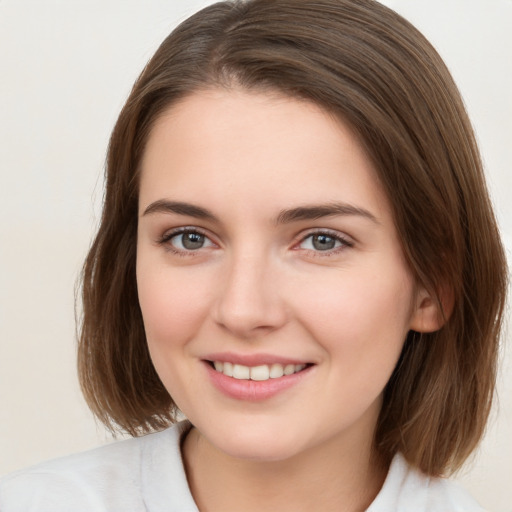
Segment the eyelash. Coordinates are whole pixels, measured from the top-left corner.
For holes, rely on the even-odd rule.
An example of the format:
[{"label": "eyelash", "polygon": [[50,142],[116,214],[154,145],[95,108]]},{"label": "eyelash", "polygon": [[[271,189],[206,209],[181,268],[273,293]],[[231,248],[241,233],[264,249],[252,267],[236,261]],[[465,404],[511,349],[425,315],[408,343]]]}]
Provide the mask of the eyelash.
[{"label": "eyelash", "polygon": [[305,249],[314,257],[329,257],[337,255],[342,251],[343,251],[354,246],[354,242],[337,232],[326,229],[319,229],[310,232],[300,238],[299,242],[294,245],[295,250],[299,250],[301,245],[308,239],[319,235],[323,235],[332,239],[340,244],[339,246],[324,251],[311,249]]},{"label": "eyelash", "polygon": [[[338,233],[327,229],[319,229],[302,236],[298,242],[293,245],[294,250],[300,250],[300,245],[310,238],[316,236],[323,235],[334,240],[339,246],[324,251],[311,249],[304,249],[309,253],[315,257],[329,257],[337,254],[342,251],[355,245],[352,241]],[[158,244],[164,246],[169,251],[179,256],[186,257],[194,256],[202,247],[195,250],[190,249],[186,250],[179,249],[175,247],[170,243],[172,239],[180,235],[189,234],[195,234],[203,236],[213,245],[216,245],[211,240],[210,236],[204,231],[196,227],[183,227],[174,229],[162,235],[157,241]]]},{"label": "eyelash", "polygon": [[183,227],[181,228],[177,228],[163,234],[157,241],[158,244],[165,247],[166,250],[176,255],[183,257],[188,257],[196,255],[199,250],[182,250],[177,248],[172,245],[171,240],[176,237],[180,235],[189,234],[195,234],[203,236],[205,239],[209,240],[212,245],[216,245],[211,240],[210,236],[204,231],[196,227]]}]

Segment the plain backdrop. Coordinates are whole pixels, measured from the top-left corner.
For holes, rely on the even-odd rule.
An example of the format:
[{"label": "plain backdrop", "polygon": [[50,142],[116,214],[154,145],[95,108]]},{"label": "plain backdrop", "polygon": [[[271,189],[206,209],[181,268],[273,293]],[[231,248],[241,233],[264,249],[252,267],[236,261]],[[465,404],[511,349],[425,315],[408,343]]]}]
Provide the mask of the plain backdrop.
[{"label": "plain backdrop", "polygon": [[[82,450],[111,440],[100,425],[95,423],[78,390],[75,366],[74,295],[76,280],[100,214],[103,165],[109,133],[135,78],[165,36],[180,21],[209,2],[198,0],[0,0],[0,474],[52,457]],[[511,165],[512,161],[512,0],[389,0],[384,2],[413,22],[435,45],[447,63],[461,89],[480,142],[491,192],[508,252],[512,241]],[[489,511],[512,512],[512,372],[511,349],[504,347],[499,384],[499,399],[486,438],[474,459],[457,478]]]}]

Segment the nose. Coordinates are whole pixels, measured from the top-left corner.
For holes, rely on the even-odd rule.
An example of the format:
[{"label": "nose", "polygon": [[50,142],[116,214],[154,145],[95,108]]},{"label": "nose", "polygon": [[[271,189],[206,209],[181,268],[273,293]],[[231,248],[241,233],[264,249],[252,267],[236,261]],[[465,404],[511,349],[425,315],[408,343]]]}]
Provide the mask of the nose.
[{"label": "nose", "polygon": [[282,288],[280,284],[278,265],[272,264],[270,258],[252,253],[233,257],[220,278],[221,283],[217,300],[213,311],[216,323],[238,338],[248,339],[260,337],[283,326],[287,320],[287,311]]}]

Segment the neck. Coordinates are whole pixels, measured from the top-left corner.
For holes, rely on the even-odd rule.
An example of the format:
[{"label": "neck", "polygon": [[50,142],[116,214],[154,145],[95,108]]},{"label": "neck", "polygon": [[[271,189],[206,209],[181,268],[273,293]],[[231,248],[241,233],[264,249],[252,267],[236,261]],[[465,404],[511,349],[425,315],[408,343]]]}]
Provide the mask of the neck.
[{"label": "neck", "polygon": [[378,493],[384,481],[387,469],[374,455],[371,440],[363,445],[352,440],[344,446],[335,440],[323,444],[286,460],[272,461],[258,461],[234,458],[220,451],[194,427],[185,439],[182,447],[189,485],[200,512],[233,512],[243,510],[247,512],[278,510],[282,512],[302,510],[321,510],[325,512],[361,512],[367,509]]}]

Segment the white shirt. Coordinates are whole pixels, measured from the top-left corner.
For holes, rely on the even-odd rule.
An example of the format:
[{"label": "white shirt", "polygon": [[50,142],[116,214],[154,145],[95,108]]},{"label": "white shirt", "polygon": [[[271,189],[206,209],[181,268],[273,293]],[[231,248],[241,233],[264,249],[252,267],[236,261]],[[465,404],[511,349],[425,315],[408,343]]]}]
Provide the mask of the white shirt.
[{"label": "white shirt", "polygon": [[[181,422],[162,432],[114,443],[86,452],[43,463],[28,469],[10,474],[0,480],[0,512],[199,512],[188,487],[180,450],[181,435],[189,429],[188,422]],[[397,455],[393,461],[382,489],[367,512],[483,512],[482,508],[464,491],[453,483],[443,479],[430,478],[409,467],[401,455]]]}]

